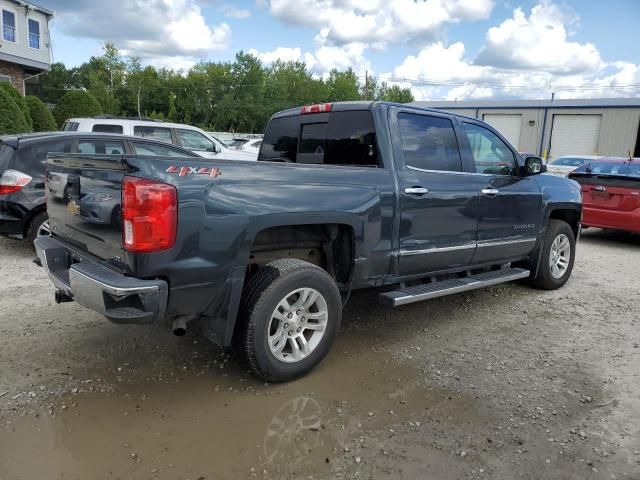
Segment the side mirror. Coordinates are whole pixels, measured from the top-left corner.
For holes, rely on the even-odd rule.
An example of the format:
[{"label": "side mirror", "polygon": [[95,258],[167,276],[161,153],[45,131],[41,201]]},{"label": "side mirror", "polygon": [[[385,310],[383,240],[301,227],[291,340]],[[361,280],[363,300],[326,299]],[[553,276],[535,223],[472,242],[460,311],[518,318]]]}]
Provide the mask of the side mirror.
[{"label": "side mirror", "polygon": [[525,172],[525,175],[534,175],[544,173],[547,171],[547,167],[544,163],[543,159],[538,156],[529,156],[525,158],[525,164],[524,168]]},{"label": "side mirror", "polygon": [[207,148],[208,153],[209,152],[218,153],[220,152],[220,148],[214,143],[211,147]]}]

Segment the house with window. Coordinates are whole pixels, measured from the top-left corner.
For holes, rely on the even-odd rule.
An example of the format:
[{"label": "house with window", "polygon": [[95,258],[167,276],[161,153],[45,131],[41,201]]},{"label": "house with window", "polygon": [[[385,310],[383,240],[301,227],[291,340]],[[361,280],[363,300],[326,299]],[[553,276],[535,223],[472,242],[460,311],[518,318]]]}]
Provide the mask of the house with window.
[{"label": "house with window", "polygon": [[0,81],[8,81],[24,95],[26,87],[24,83],[37,82],[37,76],[50,69],[51,59],[51,51],[49,27],[49,22],[53,16],[53,12],[28,1],[18,0],[0,0]]}]

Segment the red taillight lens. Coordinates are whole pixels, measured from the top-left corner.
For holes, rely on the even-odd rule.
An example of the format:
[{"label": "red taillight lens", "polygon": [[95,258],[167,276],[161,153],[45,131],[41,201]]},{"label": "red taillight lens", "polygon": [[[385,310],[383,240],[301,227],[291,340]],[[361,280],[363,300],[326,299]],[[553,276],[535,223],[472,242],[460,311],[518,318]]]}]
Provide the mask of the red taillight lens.
[{"label": "red taillight lens", "polygon": [[325,103],[323,104],[317,104],[305,106],[301,107],[301,114],[306,114],[317,113],[330,112],[332,108],[332,103]]},{"label": "red taillight lens", "polygon": [[174,186],[141,178],[125,176],[123,181],[122,196],[122,208],[124,248],[128,251],[136,253],[150,253],[168,249],[175,246],[177,222],[177,192]]},{"label": "red taillight lens", "polygon": [[16,192],[20,190],[32,180],[32,177],[21,172],[16,170],[9,169],[4,172],[0,178],[0,195],[10,194]]}]

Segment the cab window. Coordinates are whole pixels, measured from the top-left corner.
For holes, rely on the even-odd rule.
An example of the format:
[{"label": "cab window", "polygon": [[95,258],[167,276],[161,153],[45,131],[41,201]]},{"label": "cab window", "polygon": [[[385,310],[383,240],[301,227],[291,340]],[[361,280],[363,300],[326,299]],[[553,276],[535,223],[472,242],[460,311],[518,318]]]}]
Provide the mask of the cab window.
[{"label": "cab window", "polygon": [[259,160],[278,161],[286,161],[309,164],[321,164],[343,166],[374,167],[379,166],[379,156],[372,115],[369,110],[359,111],[339,111],[317,116],[321,121],[314,122],[314,115],[304,116],[290,116],[273,119],[270,123],[262,143]]},{"label": "cab window", "polygon": [[476,173],[496,175],[513,175],[515,167],[515,158],[513,153],[506,143],[490,130],[475,124],[463,123],[463,127],[469,142],[475,166]]},{"label": "cab window", "polygon": [[191,154],[179,149],[173,148],[167,145],[158,144],[154,144],[146,142],[136,142],[130,141],[132,153],[136,155],[151,156],[164,156],[177,157],[196,156],[195,154]]},{"label": "cab window", "polygon": [[113,134],[123,134],[123,129],[122,125],[112,124],[95,124],[92,128],[92,132],[108,133]]},{"label": "cab window", "polygon": [[139,126],[134,126],[134,136],[142,137],[160,141],[168,143],[172,143],[172,138],[170,129],[165,127],[147,126],[137,125]]},{"label": "cab window", "polygon": [[176,129],[177,136],[182,146],[190,150],[199,151],[208,151],[210,152],[215,151],[213,142],[205,136],[196,131],[184,129]]},{"label": "cab window", "polygon": [[77,149],[78,153],[91,154],[116,155],[120,155],[124,154],[124,143],[120,141],[102,140],[79,140]]},{"label": "cab window", "polygon": [[398,113],[398,122],[402,145],[404,160],[406,166],[423,170],[447,171],[462,172],[462,163],[457,141],[452,123],[450,119],[417,114]]}]

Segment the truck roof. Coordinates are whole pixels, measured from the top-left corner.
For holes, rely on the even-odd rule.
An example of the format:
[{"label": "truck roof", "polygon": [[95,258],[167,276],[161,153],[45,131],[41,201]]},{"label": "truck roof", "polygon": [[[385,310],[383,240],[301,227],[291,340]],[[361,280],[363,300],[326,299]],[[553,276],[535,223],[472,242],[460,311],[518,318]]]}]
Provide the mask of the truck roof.
[{"label": "truck roof", "polygon": [[[469,116],[434,108],[425,107],[413,104],[407,104],[383,101],[342,101],[338,102],[330,102],[320,103],[320,105],[327,104],[331,104],[331,111],[369,110],[379,105],[384,106],[395,106],[408,108],[416,110],[441,114],[477,121],[478,119]],[[271,118],[277,118],[296,115],[300,115],[303,107],[295,107],[275,113]]]}]

